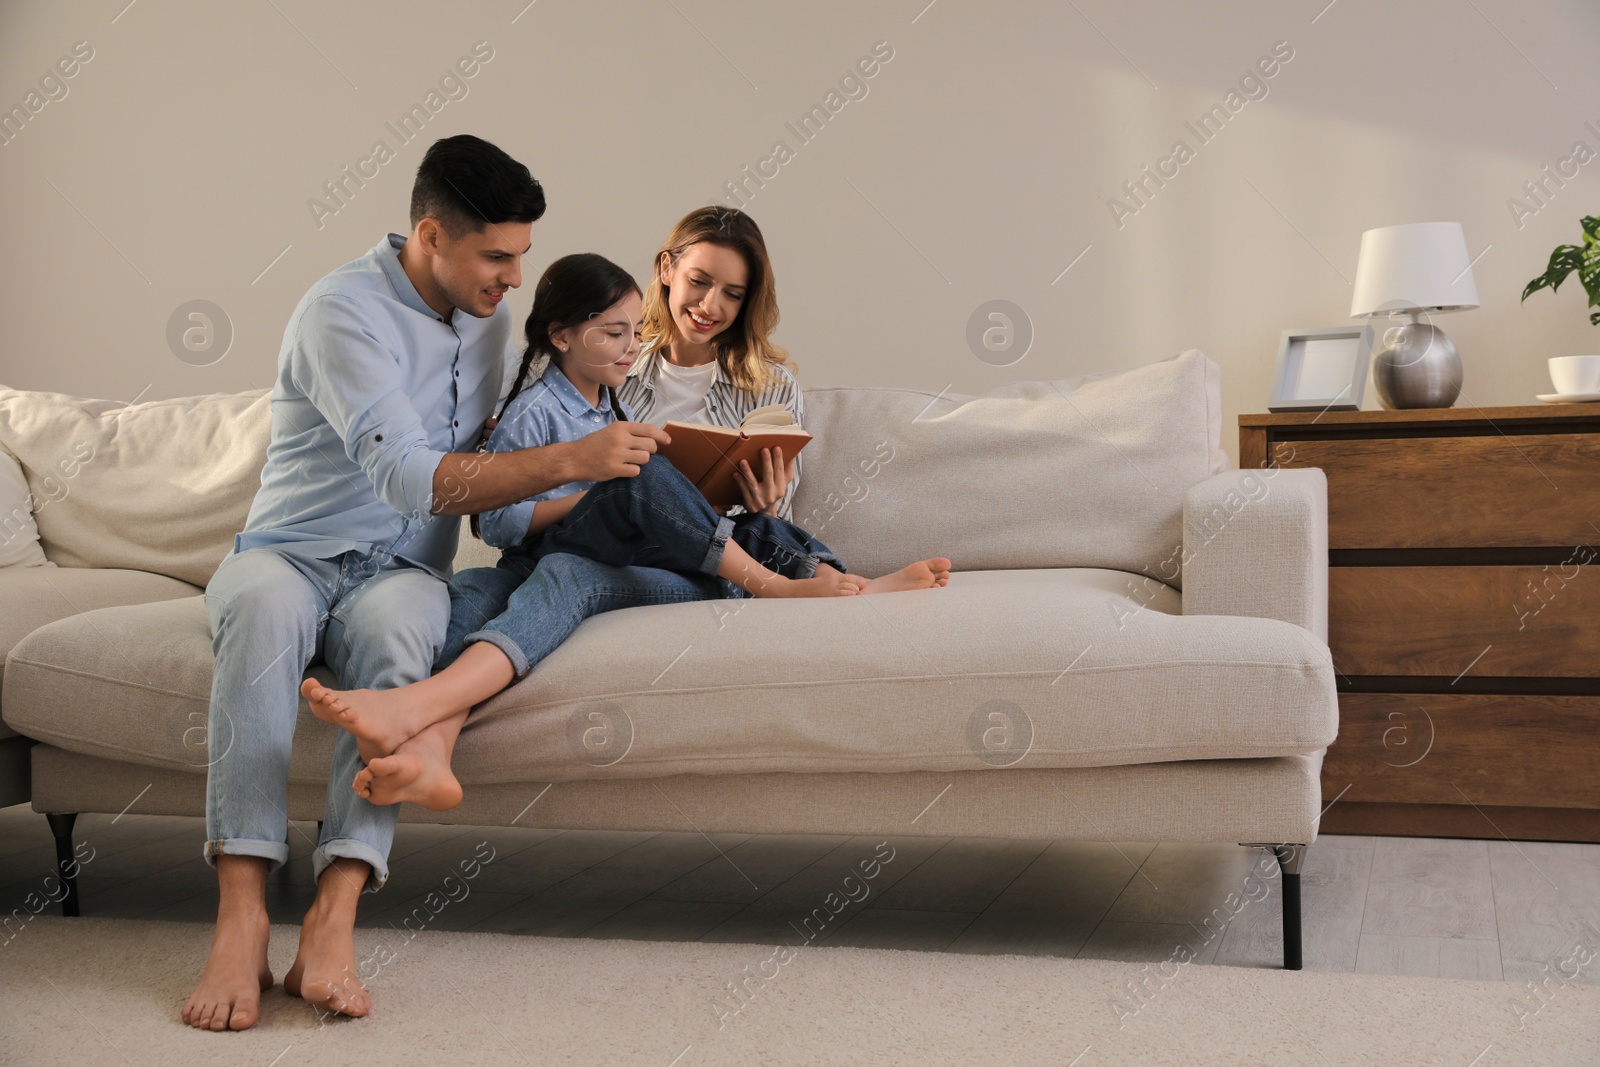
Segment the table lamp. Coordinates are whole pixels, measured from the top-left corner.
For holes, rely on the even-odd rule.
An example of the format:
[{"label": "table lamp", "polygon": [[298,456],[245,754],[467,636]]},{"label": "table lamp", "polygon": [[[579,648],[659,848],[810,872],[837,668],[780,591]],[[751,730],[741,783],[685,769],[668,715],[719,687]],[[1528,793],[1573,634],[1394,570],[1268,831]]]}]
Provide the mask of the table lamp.
[{"label": "table lamp", "polygon": [[1362,236],[1350,316],[1368,318],[1388,317],[1397,321],[1381,334],[1381,346],[1372,353],[1373,381],[1380,400],[1387,409],[1451,407],[1462,387],[1462,366],[1454,345],[1437,326],[1418,320],[1421,315],[1477,308],[1479,304],[1462,226],[1452,221],[1398,225],[1368,230]]}]

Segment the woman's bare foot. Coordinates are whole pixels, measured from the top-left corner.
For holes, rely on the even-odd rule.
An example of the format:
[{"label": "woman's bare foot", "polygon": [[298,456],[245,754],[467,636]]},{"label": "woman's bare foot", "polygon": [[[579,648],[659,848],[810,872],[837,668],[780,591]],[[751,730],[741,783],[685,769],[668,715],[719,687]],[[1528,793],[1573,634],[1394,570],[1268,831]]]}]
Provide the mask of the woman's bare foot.
[{"label": "woman's bare foot", "polygon": [[428,724],[419,720],[404,687],[390,690],[360,690],[345,691],[329,689],[314,679],[305,679],[300,690],[317,718],[348,731],[356,738],[359,753],[365,763],[389,755]]},{"label": "woman's bare foot", "polygon": [[354,792],[376,805],[387,805],[409,801],[435,811],[449,810],[459,805],[463,796],[462,787],[450,768],[448,754],[438,743],[437,730],[429,730],[409,741],[393,754],[370,761],[365,769],[358,773],[353,783]]},{"label": "woman's bare foot", "polygon": [[290,995],[304,999],[322,1012],[358,1017],[367,1015],[371,1008],[371,999],[358,978],[352,931],[337,921],[315,902],[304,918],[296,959],[284,979],[284,990]]},{"label": "woman's bare foot", "polygon": [[199,982],[181,1012],[182,1021],[193,1027],[215,1031],[248,1029],[259,1020],[260,995],[274,985],[267,961],[269,920],[265,910],[231,919],[219,917],[210,954]]},{"label": "woman's bare foot", "polygon": [[935,557],[930,559],[916,562],[890,574],[867,580],[859,590],[863,593],[875,593],[941,587],[948,584],[951,566],[950,558]]},{"label": "woman's bare foot", "polygon": [[820,569],[813,577],[805,579],[791,579],[778,575],[766,580],[753,580],[748,591],[756,598],[809,598],[856,595],[861,589],[852,577],[829,568],[825,571]]}]

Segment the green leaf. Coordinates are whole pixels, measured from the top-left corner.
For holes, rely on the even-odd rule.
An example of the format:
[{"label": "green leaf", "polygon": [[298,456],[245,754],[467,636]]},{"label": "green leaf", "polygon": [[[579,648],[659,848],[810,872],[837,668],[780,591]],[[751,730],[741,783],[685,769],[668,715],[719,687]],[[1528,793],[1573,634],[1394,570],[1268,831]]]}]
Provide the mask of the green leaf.
[{"label": "green leaf", "polygon": [[1585,249],[1577,245],[1560,245],[1552,252],[1546,271],[1529,282],[1522,293],[1522,301],[1541,289],[1548,288],[1555,292],[1570,273],[1583,268],[1585,256]]},{"label": "green leaf", "polygon": [[[1583,233],[1583,245],[1559,245],[1552,253],[1545,272],[1528,283],[1522,294],[1522,300],[1545,287],[1556,293],[1561,283],[1572,273],[1576,271],[1588,298],[1588,307],[1600,307],[1600,216],[1585,216],[1580,223]],[[1590,314],[1590,324],[1600,326],[1600,310]]]},{"label": "green leaf", "polygon": [[1595,307],[1600,306],[1600,231],[1600,218],[1589,217],[1584,220],[1585,238],[1585,248],[1580,267],[1578,268],[1579,278],[1588,296],[1588,306]]}]

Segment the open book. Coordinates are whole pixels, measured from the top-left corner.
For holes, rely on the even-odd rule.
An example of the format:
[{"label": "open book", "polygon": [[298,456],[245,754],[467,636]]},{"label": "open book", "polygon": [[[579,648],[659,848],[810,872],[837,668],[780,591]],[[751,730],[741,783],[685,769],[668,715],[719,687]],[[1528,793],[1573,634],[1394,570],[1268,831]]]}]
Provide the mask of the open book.
[{"label": "open book", "polygon": [[747,460],[758,477],[762,473],[761,450],[765,447],[782,447],[785,462],[800,451],[813,437],[796,423],[782,404],[770,404],[750,411],[737,429],[704,424],[669,421],[663,426],[673,441],[659,451],[703,492],[709,504],[730,507],[744,502],[735,473],[740,460]]}]

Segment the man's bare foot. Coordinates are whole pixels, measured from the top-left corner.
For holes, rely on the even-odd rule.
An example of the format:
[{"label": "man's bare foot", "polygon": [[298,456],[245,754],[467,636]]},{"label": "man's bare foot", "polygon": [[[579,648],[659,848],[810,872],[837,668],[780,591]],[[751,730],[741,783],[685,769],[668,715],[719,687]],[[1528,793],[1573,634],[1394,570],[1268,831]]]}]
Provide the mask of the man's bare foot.
[{"label": "man's bare foot", "polygon": [[756,598],[808,598],[856,595],[860,590],[852,576],[843,574],[831,568],[821,569],[812,577],[804,579],[791,579],[777,575],[772,580],[752,582],[750,592]]},{"label": "man's bare foot", "polygon": [[392,755],[370,761],[365,769],[358,773],[353,783],[354,792],[376,805],[387,805],[408,801],[438,812],[459,806],[463,796],[462,788],[443,755],[424,740],[414,739]]},{"label": "man's bare foot", "polygon": [[387,690],[362,689],[347,691],[329,689],[314,679],[305,679],[300,690],[317,718],[348,731],[356,738],[359,753],[365,763],[389,755],[427,724],[417,722],[403,688]]},{"label": "man's bare foot", "polygon": [[304,918],[296,959],[284,979],[284,990],[290,995],[304,999],[322,1012],[357,1017],[366,1016],[371,1008],[371,999],[358,979],[352,931],[335,921],[315,902]]},{"label": "man's bare foot", "polygon": [[253,915],[230,919],[219,918],[209,956],[200,980],[181,1012],[182,1021],[193,1027],[215,1031],[248,1029],[259,1020],[260,995],[274,985],[267,961],[269,918],[263,910]]},{"label": "man's bare foot", "polygon": [[860,590],[863,594],[941,587],[947,585],[950,575],[951,561],[943,556],[916,562],[890,574],[866,580]]}]

